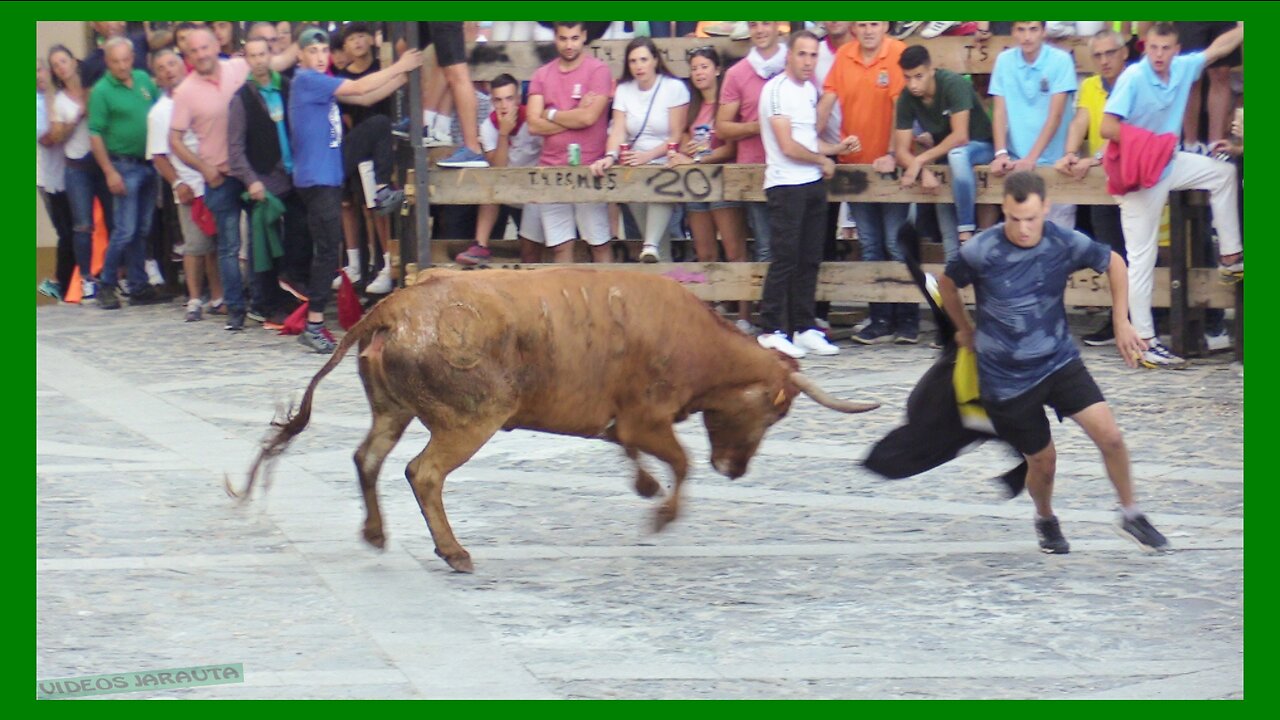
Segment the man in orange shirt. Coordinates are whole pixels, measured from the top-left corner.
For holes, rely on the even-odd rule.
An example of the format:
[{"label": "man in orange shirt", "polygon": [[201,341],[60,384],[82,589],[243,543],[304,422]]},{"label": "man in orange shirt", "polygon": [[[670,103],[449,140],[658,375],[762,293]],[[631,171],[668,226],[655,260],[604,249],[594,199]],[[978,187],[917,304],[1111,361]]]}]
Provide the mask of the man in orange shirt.
[{"label": "man in orange shirt", "polygon": [[[856,40],[841,47],[826,78],[818,110],[820,127],[829,119],[833,107],[838,103],[842,113],[841,136],[856,136],[862,144],[859,151],[838,157],[842,164],[871,164],[876,172],[892,173],[896,166],[892,148],[896,100],[906,85],[898,60],[907,46],[901,41],[887,37],[889,23],[882,21],[856,21],[853,30]],[[857,226],[863,260],[903,260],[902,252],[897,243],[898,231],[907,220],[908,204],[851,203],[850,209]],[[918,306],[913,303],[870,303],[870,324],[854,336],[854,340],[867,345],[889,342],[913,344],[918,341]]]}]

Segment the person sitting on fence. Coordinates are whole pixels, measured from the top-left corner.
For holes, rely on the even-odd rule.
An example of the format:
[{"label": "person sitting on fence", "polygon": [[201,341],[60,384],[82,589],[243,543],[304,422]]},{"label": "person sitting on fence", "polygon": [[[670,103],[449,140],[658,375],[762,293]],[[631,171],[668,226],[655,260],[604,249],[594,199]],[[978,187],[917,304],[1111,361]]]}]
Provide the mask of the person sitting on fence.
[{"label": "person sitting on fence", "polygon": [[[543,138],[532,133],[527,121],[526,108],[520,101],[520,84],[513,76],[503,73],[490,82],[493,110],[480,126],[480,142],[491,167],[535,167],[542,152]],[[488,204],[480,206],[477,215],[475,243],[454,259],[461,265],[487,265],[491,257],[489,242],[495,226],[500,229],[505,227],[505,216],[512,215],[520,232],[521,262],[541,262],[542,246],[523,236],[525,223],[537,218],[515,206]]]}]

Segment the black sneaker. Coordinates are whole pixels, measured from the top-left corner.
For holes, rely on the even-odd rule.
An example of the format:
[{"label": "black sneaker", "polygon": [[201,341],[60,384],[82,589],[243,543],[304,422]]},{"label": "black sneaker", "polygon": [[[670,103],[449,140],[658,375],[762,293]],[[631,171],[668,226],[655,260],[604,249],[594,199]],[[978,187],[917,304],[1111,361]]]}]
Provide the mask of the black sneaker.
[{"label": "black sneaker", "polygon": [[1048,518],[1036,518],[1035,525],[1041,551],[1047,554],[1069,554],[1069,544],[1061,532],[1058,520],[1055,515]]},{"label": "black sneaker", "polygon": [[1132,519],[1126,518],[1122,513],[1115,526],[1118,534],[1135,542],[1144,552],[1161,552],[1169,549],[1169,544],[1166,538],[1154,528],[1144,515],[1140,514]]},{"label": "black sneaker", "polygon": [[1109,317],[1103,325],[1094,332],[1087,335],[1083,336],[1082,341],[1089,346],[1102,346],[1114,344],[1115,340],[1113,324]]},{"label": "black sneaker", "polygon": [[99,307],[105,310],[113,310],[121,308],[121,303],[117,295],[117,287],[103,284],[99,288],[96,297]]},{"label": "black sneaker", "polygon": [[246,311],[246,318],[260,324],[264,322],[267,316],[266,312],[259,309],[251,308]]},{"label": "black sneaker", "polygon": [[131,294],[129,300],[131,306],[136,306],[156,304],[163,301],[158,292],[150,286],[144,288]]},{"label": "black sneaker", "polygon": [[317,353],[324,354],[332,354],[336,347],[336,342],[329,330],[324,325],[316,329],[309,327],[304,328],[303,332],[299,335],[298,340],[300,343]]},{"label": "black sneaker", "polygon": [[243,330],[246,317],[246,312],[243,310],[229,310],[228,319],[224,329],[228,331],[238,332]]},{"label": "black sneaker", "polygon": [[853,340],[864,345],[872,345],[893,342],[895,337],[893,332],[886,323],[882,323],[872,322],[852,337]]},{"label": "black sneaker", "polygon": [[385,186],[376,190],[375,197],[375,209],[377,214],[382,215],[387,215],[399,209],[404,202],[405,194],[402,190],[394,189],[389,186]]}]

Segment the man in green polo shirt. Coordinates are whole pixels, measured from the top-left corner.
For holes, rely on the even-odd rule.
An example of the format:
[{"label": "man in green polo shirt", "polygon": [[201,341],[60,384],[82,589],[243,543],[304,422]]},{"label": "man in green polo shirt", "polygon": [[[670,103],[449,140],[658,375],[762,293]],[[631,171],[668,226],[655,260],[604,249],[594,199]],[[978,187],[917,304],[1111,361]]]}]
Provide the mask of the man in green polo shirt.
[{"label": "man in green polo shirt", "polygon": [[[904,188],[920,183],[926,189],[938,187],[939,179],[924,166],[945,158],[951,170],[951,183],[955,207],[959,243],[968,240],[976,231],[976,181],[973,166],[992,162],[994,154],[992,124],[973,85],[963,76],[947,70],[933,68],[927,48],[917,45],[905,49],[898,63],[904,74],[907,89],[897,99],[895,123],[895,145],[897,163],[905,169],[900,180]],[[912,154],[915,123],[932,137],[933,146],[917,155]],[[946,255],[949,262],[958,253],[958,243],[946,242]]]},{"label": "man in green polo shirt", "polygon": [[90,140],[94,158],[103,171],[113,198],[113,219],[108,248],[100,276],[99,306],[104,309],[120,309],[117,290],[119,266],[124,262],[132,295],[130,304],[146,304],[157,300],[156,293],[149,284],[145,269],[144,242],[149,234],[155,207],[156,187],[155,170],[145,160],[148,112],[159,95],[151,78],[144,72],[133,68],[134,52],[132,43],[126,38],[116,37],[109,40],[103,47],[108,71],[92,88],[88,104]]}]

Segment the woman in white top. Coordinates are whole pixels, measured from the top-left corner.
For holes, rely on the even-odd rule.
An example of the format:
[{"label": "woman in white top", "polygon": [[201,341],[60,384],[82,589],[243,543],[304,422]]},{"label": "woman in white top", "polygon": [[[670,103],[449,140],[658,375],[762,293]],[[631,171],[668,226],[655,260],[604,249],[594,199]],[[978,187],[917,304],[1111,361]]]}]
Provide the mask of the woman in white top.
[{"label": "woman in white top", "polygon": [[72,280],[75,262],[70,205],[65,190],[65,153],[61,144],[56,142],[51,132],[50,113],[55,96],[51,75],[44,61],[37,58],[37,126],[36,130],[37,152],[37,185],[48,216],[57,236],[55,277],[45,279],[38,284],[37,292],[60,301]]},{"label": "woman in white top", "polygon": [[102,207],[106,227],[111,225],[112,199],[103,173],[91,154],[87,118],[88,89],[82,86],[79,70],[79,61],[65,46],[55,45],[49,50],[48,59],[54,86],[58,89],[52,105],[50,137],[53,141],[63,143],[67,161],[65,175],[66,190],[71,207],[74,250],[83,286],[84,300],[94,297],[96,290],[91,268],[92,258],[92,236],[94,228],[93,199],[97,197]]},{"label": "woman in white top", "polygon": [[[684,82],[670,74],[649,37],[634,38],[626,47],[624,70],[615,93],[612,109],[612,122],[606,146],[606,155],[591,165],[592,172],[599,177],[616,164],[635,165],[664,165],[670,155],[674,155],[685,126],[690,95]],[[667,228],[675,206],[670,203],[628,203],[631,211],[642,230],[644,245],[640,258],[644,262],[657,262],[660,257],[660,248],[667,235]],[[620,148],[624,143],[631,146],[626,153],[621,153]]]},{"label": "woman in white top", "polygon": [[[689,82],[692,87],[692,99],[688,113],[688,123],[682,135],[681,151],[669,159],[668,166],[731,163],[736,159],[736,141],[724,141],[715,134],[714,127],[722,75],[721,57],[713,46],[693,48],[687,52],[690,71]],[[708,202],[689,202],[685,204],[686,217],[698,262],[717,262],[720,258],[720,244],[724,245],[724,260],[731,262],[748,261],[746,240],[747,234],[743,205],[740,201],[721,200]],[[759,330],[750,323],[750,301],[736,302],[738,313],[737,327],[746,334],[757,335]]]}]

